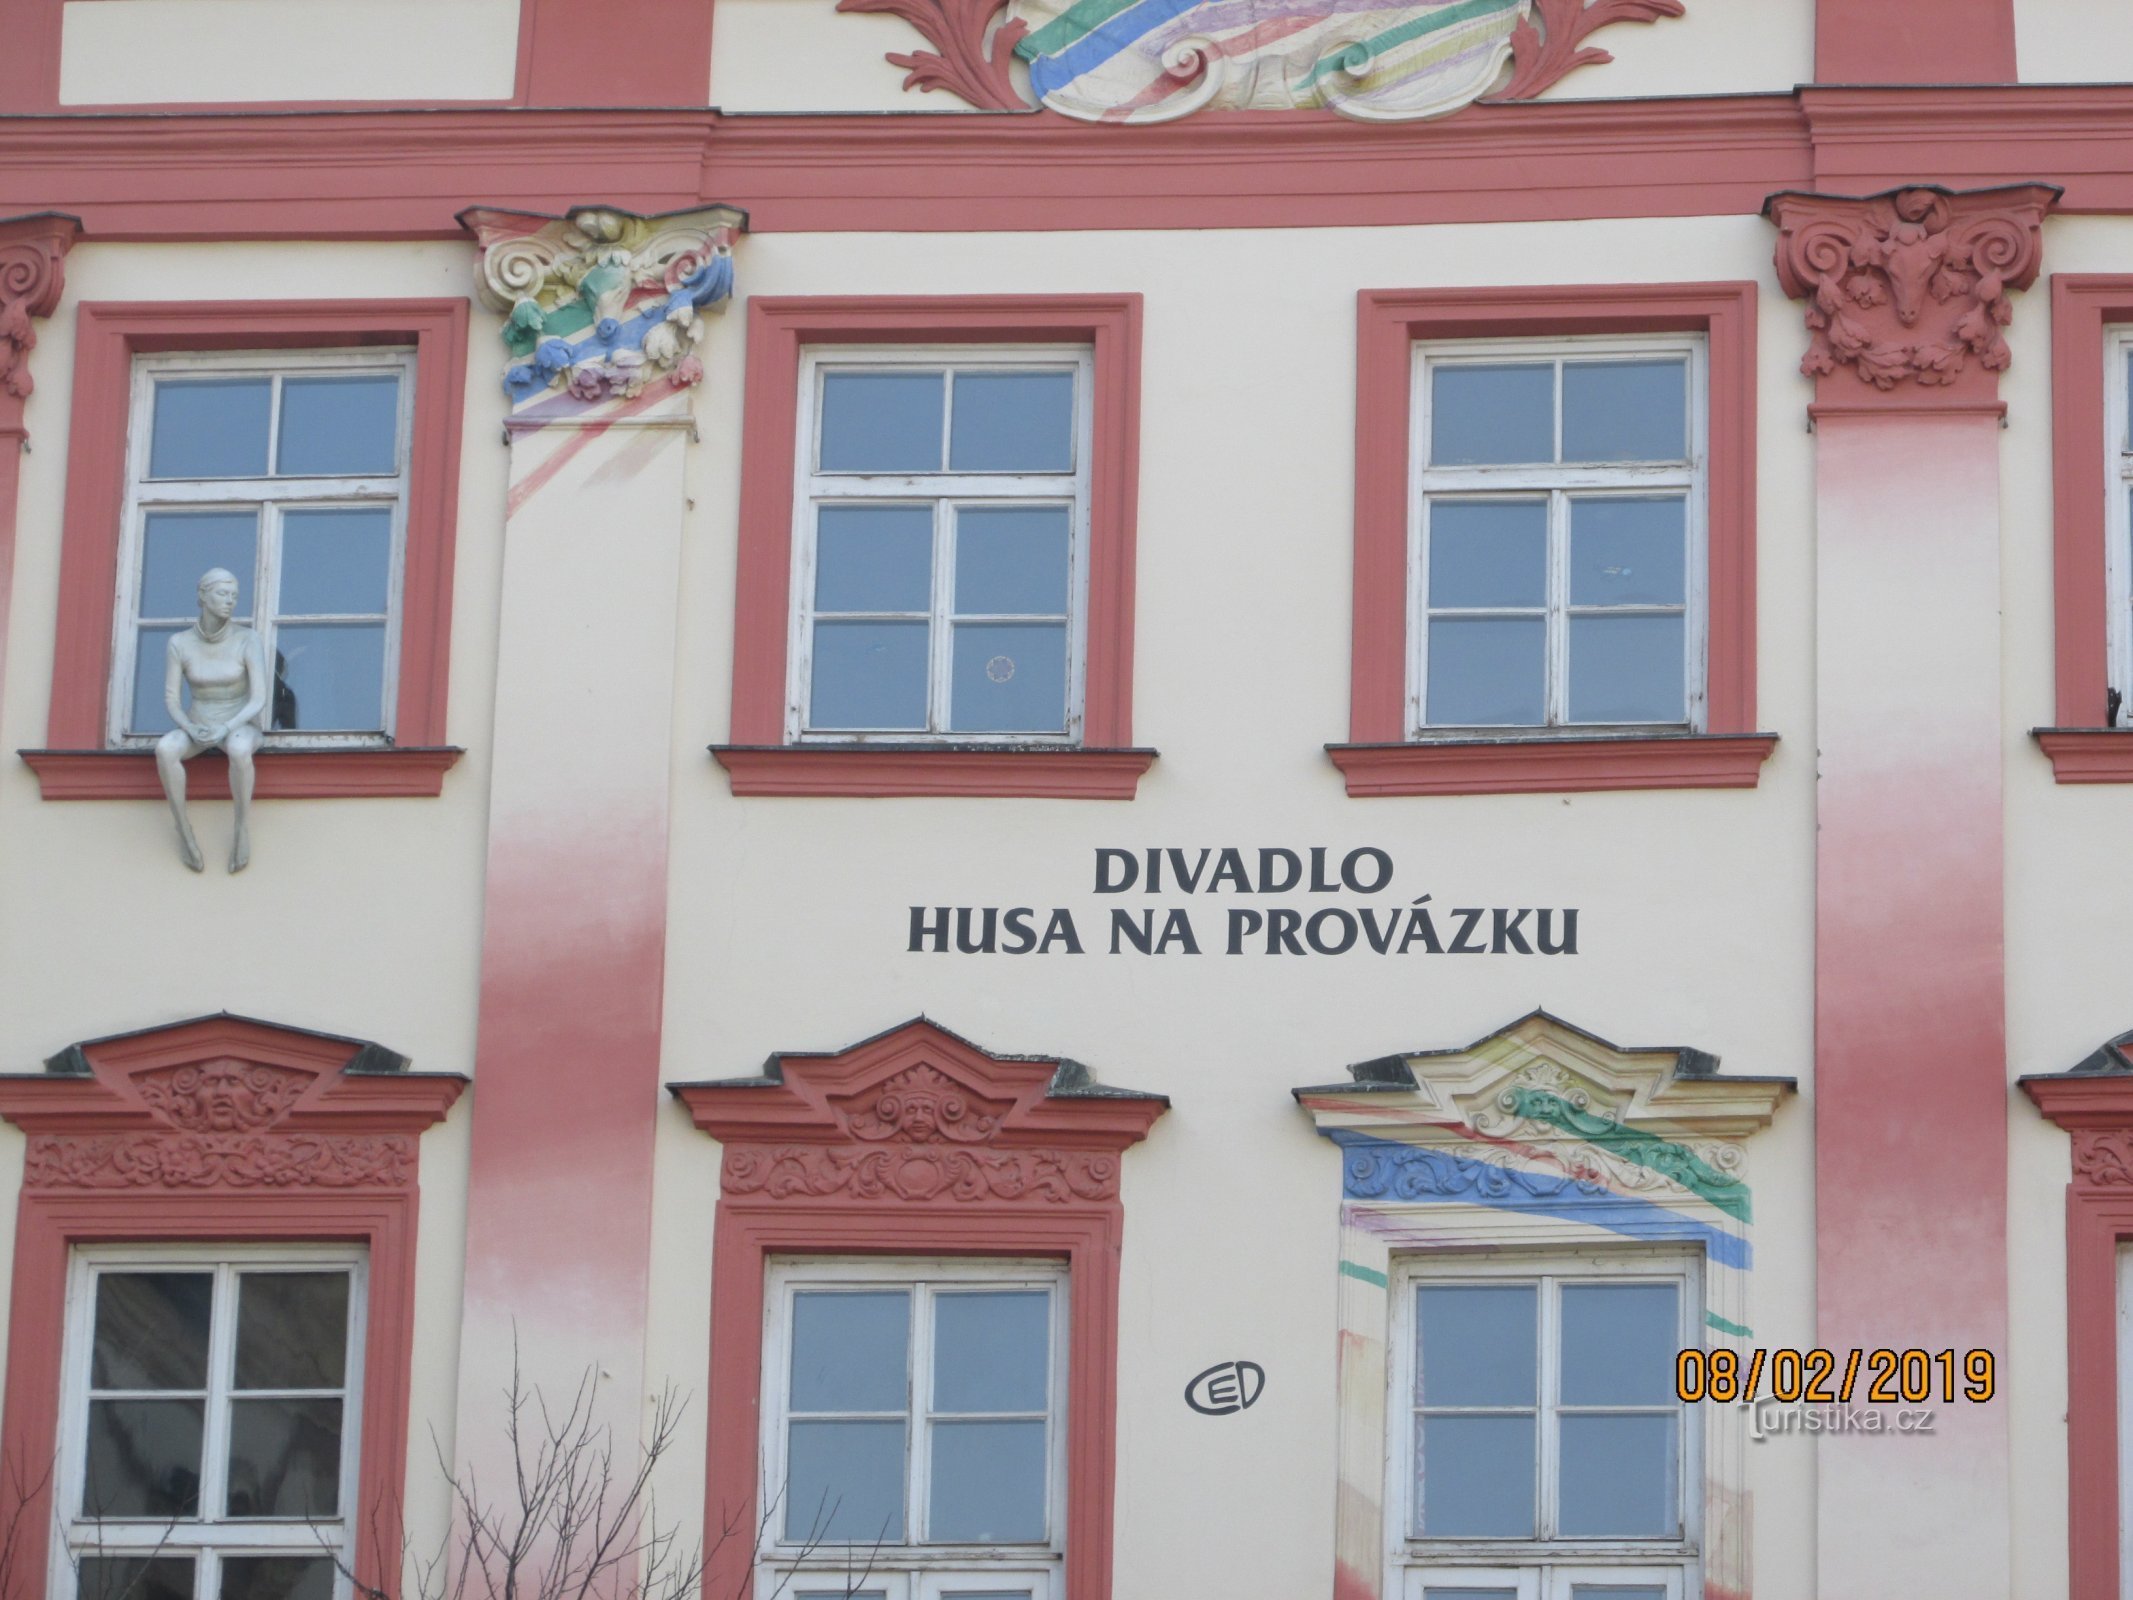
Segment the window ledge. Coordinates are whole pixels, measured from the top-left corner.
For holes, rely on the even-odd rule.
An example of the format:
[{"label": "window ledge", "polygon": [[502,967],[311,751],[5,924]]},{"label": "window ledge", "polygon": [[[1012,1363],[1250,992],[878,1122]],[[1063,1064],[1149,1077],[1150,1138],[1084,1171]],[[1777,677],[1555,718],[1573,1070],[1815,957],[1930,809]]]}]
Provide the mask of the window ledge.
[{"label": "window ledge", "polygon": [[[257,798],[432,797],[441,794],[444,774],[465,752],[457,746],[325,750],[262,750],[255,758]],[[17,753],[36,772],[44,800],[162,799],[163,793],[152,750],[22,750]],[[207,753],[186,765],[190,798],[229,799],[227,760],[218,752]]]},{"label": "window ledge", "polygon": [[2067,728],[2050,727],[2031,729],[2031,734],[2051,762],[2057,784],[2133,783],[2133,728]]},{"label": "window ledge", "polygon": [[940,796],[1132,800],[1140,777],[1158,757],[1154,749],[1003,745],[881,744],[722,745],[710,747],[713,757],[727,770],[734,795],[889,797]]},{"label": "window ledge", "polygon": [[1350,797],[1456,794],[1495,794],[1703,788],[1753,788],[1779,736],[1769,733],[1743,734],[1674,734],[1418,741],[1395,744],[1328,744],[1327,753],[1344,775]]}]

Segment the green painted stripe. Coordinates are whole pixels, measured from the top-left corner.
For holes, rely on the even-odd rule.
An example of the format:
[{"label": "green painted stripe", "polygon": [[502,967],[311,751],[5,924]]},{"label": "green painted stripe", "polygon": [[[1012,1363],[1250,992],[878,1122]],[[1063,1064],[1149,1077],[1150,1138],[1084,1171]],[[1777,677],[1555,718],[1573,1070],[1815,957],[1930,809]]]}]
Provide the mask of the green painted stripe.
[{"label": "green painted stripe", "polygon": [[1014,47],[1015,53],[1028,60],[1052,53],[1074,42],[1114,16],[1136,4],[1138,0],[1078,0],[1074,5],[1042,27],[1024,36]]},{"label": "green painted stripe", "polygon": [[1706,1324],[1717,1331],[1730,1335],[1743,1338],[1753,1338],[1753,1333],[1751,1329],[1727,1320],[1708,1310],[1705,1315]]},{"label": "green painted stripe", "polygon": [[1750,1192],[1744,1182],[1713,1170],[1688,1147],[1579,1110],[1551,1092],[1520,1089],[1513,1091],[1516,1114],[1541,1120],[1668,1178],[1744,1223],[1751,1220]]},{"label": "green painted stripe", "polygon": [[1342,1260],[1339,1264],[1340,1275],[1359,1280],[1382,1289],[1389,1288],[1389,1281],[1386,1274],[1350,1261]]},{"label": "green painted stripe", "polygon": [[1370,38],[1347,45],[1317,62],[1304,80],[1305,86],[1314,86],[1323,77],[1342,68],[1342,63],[1359,55],[1365,61],[1409,40],[1474,19],[1503,13],[1516,7],[1518,0],[1465,0],[1460,4],[1453,5],[1395,27]]}]

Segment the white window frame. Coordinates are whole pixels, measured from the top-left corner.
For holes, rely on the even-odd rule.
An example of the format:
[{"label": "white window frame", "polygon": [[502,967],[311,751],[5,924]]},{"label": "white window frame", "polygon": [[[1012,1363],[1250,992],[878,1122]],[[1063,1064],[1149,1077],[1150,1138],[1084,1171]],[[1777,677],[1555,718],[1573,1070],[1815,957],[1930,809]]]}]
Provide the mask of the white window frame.
[{"label": "white window frame", "polygon": [[2133,413],[2129,413],[2129,361],[2133,361],[2133,327],[2121,325],[2105,328],[2105,448],[2106,562],[2108,686],[2120,695],[2114,726],[2133,726],[2133,509],[2129,509],[2129,497],[2133,497]]},{"label": "white window frame", "polygon": [[1679,1539],[1609,1538],[1432,1538],[1416,1536],[1419,1428],[1413,1401],[1416,1379],[1416,1292],[1419,1287],[1553,1280],[1558,1288],[1541,1290],[1535,1510],[1542,1530],[1552,1525],[1558,1478],[1555,1461],[1559,1285],[1564,1282],[1670,1283],[1678,1287],[1680,1349],[1703,1348],[1704,1308],[1701,1253],[1654,1249],[1598,1247],[1476,1256],[1452,1251],[1396,1259],[1387,1370],[1388,1439],[1386,1492],[1388,1561],[1397,1578],[1386,1592],[1420,1600],[1426,1585],[1513,1588],[1521,1600],[1571,1600],[1571,1584],[1663,1584],[1670,1600],[1697,1600],[1701,1593],[1704,1424],[1691,1406],[1681,1405],[1676,1490],[1683,1534]]},{"label": "white window frame", "polygon": [[[1562,338],[1417,341],[1413,347],[1409,444],[1407,738],[1420,741],[1485,737],[1533,739],[1704,731],[1707,727],[1709,483],[1709,411],[1708,340],[1701,334],[1673,335],[1591,335]],[[1436,725],[1427,721],[1428,601],[1428,511],[1432,500],[1479,500],[1492,498],[1548,501],[1548,567],[1545,606],[1525,609],[1545,617],[1547,680],[1542,724]],[[1683,612],[1685,721],[1657,725],[1568,721],[1569,499],[1647,497],[1658,491],[1687,491],[1687,558]],[[1535,464],[1435,467],[1430,463],[1432,370],[1438,366],[1552,362],[1557,366],[1555,437],[1561,436],[1561,367],[1565,362],[1621,360],[1642,357],[1687,357],[1687,461],[1676,463]],[[1639,608],[1610,606],[1606,611],[1632,614]],[[1490,607],[1490,614],[1523,609]]]},{"label": "white window frame", "polygon": [[[767,1266],[761,1397],[763,1473],[759,1503],[766,1511],[757,1568],[757,1594],[810,1595],[818,1582],[841,1598],[845,1583],[867,1570],[854,1595],[881,1593],[885,1600],[953,1600],[961,1594],[1027,1585],[1033,1600],[1061,1600],[1067,1487],[1067,1390],[1070,1288],[1066,1263],[1045,1258],[774,1257]],[[885,1289],[910,1287],[920,1296],[907,1355],[911,1382],[906,1477],[905,1540],[873,1552],[866,1546],[821,1544],[811,1552],[787,1536],[781,1489],[786,1480],[785,1443],[790,1381],[792,1301],[796,1291]],[[928,1464],[933,1297],[959,1290],[1046,1289],[1051,1295],[1047,1537],[1042,1543],[992,1545],[923,1541]]]},{"label": "white window frame", "polygon": [[[792,540],[791,610],[785,736],[788,743],[1078,746],[1083,736],[1092,472],[1094,352],[1091,346],[1053,345],[811,346],[801,351]],[[934,520],[927,728],[918,730],[816,730],[807,726],[811,692],[816,513],[821,503],[856,500],[932,504]],[[1010,504],[1065,504],[1070,507],[1065,726],[1062,732],[952,732],[951,719],[955,505],[987,502]],[[1076,378],[1072,471],[1062,473],[963,474],[947,472],[913,474],[818,471],[822,375],[837,370],[1072,370]],[[952,425],[954,383],[945,384],[942,461]],[[975,613],[962,620],[1014,622],[1020,617]],[[883,619],[919,620],[917,613],[882,613]]]},{"label": "white window frame", "polygon": [[[77,1558],[167,1555],[195,1558],[195,1597],[211,1600],[219,1593],[219,1561],[228,1556],[330,1556],[336,1561],[335,1595],[349,1597],[356,1546],[367,1299],[367,1254],[360,1246],[296,1244],[81,1245],[70,1252],[61,1383],[61,1425],[55,1467],[58,1524],[47,1592],[63,1600],[77,1593]],[[201,1517],[184,1521],[85,1518],[86,1435],[97,1278],[107,1272],[205,1270],[215,1273],[201,1467]],[[344,1375],[339,1517],[331,1521],[299,1519],[237,1519],[204,1515],[226,1493],[229,1421],[236,1331],[236,1277],[243,1272],[346,1270],[351,1276],[347,1351]]]},{"label": "white window frame", "polygon": [[[156,511],[257,511],[260,530],[253,572],[240,573],[240,613],[249,613],[272,670],[275,628],[281,623],[303,625],[310,616],[278,617],[282,520],[286,511],[392,507],[380,731],[267,731],[268,748],[315,749],[382,747],[392,744],[397,702],[417,354],[413,346],[314,350],[219,351],[136,356],[132,367],[121,531],[106,735],[110,748],[151,748],[158,736],[130,732],[140,622],[136,618],[146,516]],[[394,474],[388,477],[273,476],[235,479],[155,479],[148,477],[155,383],[163,378],[274,379],[269,409],[268,467],[277,461],[281,420],[280,381],[284,376],[399,375]]]}]

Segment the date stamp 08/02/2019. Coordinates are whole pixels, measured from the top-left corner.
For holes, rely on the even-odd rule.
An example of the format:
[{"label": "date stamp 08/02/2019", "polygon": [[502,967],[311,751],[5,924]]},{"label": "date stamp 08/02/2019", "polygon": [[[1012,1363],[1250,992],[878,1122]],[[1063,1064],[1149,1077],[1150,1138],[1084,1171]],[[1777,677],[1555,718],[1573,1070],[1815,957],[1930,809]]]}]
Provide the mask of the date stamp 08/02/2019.
[{"label": "date stamp 08/02/2019", "polygon": [[1996,1358],[1991,1350],[1853,1350],[1844,1356],[1826,1349],[1757,1348],[1745,1353],[1728,1349],[1680,1351],[1676,1363],[1676,1393],[1683,1403],[1753,1404],[1771,1399],[1782,1404],[1851,1405],[1855,1399],[1871,1405],[1918,1405],[1929,1401],[1986,1403],[1996,1396]]}]

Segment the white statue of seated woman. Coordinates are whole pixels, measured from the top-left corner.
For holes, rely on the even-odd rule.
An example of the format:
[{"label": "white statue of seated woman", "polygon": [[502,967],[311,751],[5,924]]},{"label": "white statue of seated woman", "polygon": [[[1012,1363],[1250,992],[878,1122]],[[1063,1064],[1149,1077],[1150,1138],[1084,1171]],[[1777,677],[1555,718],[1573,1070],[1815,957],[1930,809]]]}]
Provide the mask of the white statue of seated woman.
[{"label": "white statue of seated woman", "polygon": [[[233,620],[239,598],[239,582],[231,572],[216,567],[203,575],[198,586],[198,622],[169,639],[164,699],[175,727],[157,742],[157,768],[175,820],[181,858],[192,871],[203,871],[203,856],[187,815],[185,761],[220,746],[228,758],[230,787],[234,803],[234,830],[228,871],[243,871],[249,860],[248,816],[254,785],[254,755],[261,744],[272,686],[259,634]],[[191,688],[191,707],[184,705],[181,687]]]}]

